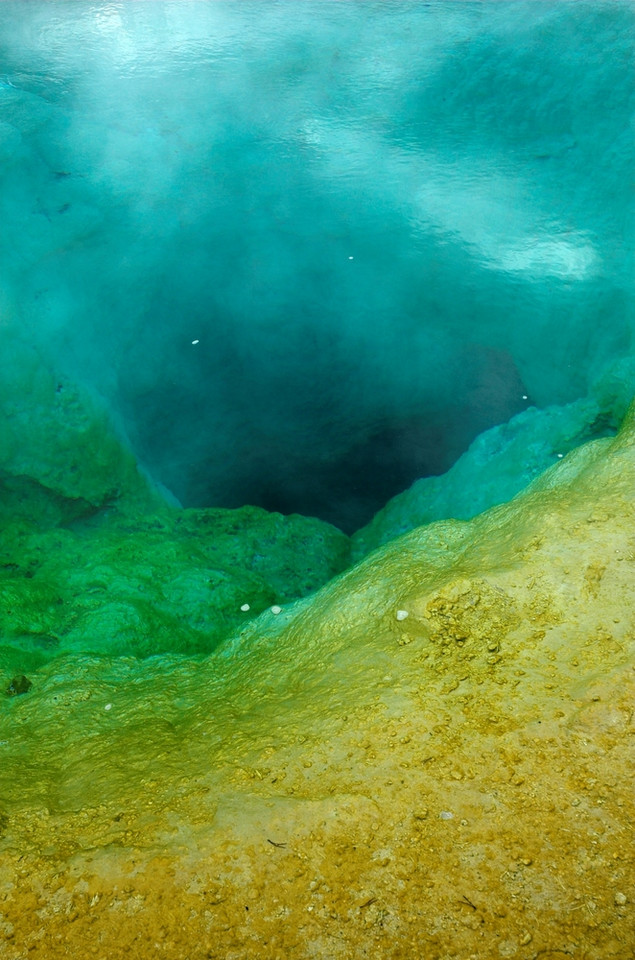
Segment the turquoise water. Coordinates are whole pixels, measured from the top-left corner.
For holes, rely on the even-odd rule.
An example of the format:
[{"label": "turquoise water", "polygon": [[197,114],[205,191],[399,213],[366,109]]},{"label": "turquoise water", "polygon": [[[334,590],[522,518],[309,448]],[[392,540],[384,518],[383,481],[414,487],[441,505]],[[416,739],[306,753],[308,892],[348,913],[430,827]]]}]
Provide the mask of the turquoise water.
[{"label": "turquoise water", "polygon": [[[417,478],[444,473],[481,431],[535,406],[563,405],[587,396],[609,365],[635,354],[633,303],[633,4],[609,2],[275,2],[9,3],[0,5],[0,305],[6,354],[22,339],[56,371],[96,396],[148,472],[185,506],[261,507],[318,516],[351,533]],[[632,382],[632,368],[623,363],[604,396],[600,434],[615,427]],[[50,403],[28,376],[33,420]]]}]

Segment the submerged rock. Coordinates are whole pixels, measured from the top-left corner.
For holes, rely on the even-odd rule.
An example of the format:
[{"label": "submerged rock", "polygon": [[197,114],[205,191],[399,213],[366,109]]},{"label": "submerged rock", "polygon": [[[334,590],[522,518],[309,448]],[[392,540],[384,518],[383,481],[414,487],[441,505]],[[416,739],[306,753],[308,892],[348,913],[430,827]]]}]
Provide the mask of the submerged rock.
[{"label": "submerged rock", "polygon": [[51,367],[38,350],[21,340],[9,326],[1,338],[5,366],[0,384],[0,413],[3,427],[0,439],[0,519],[22,517],[46,526],[64,523],[108,509],[137,511],[155,509],[166,504],[165,497],[140,470],[123,437],[118,436],[109,415],[97,398]]},{"label": "submerged rock", "polygon": [[33,684],[25,675],[18,675],[13,678],[6,690],[6,694],[9,696],[18,696],[29,692]]},{"label": "submerged rock", "polygon": [[540,410],[533,407],[515,416],[510,420],[480,434],[446,474],[418,479],[411,487],[391,499],[372,521],[353,535],[353,559],[358,560],[371,551],[410,530],[443,519],[469,519],[491,506],[508,501],[548,468],[576,447],[588,440],[614,434],[626,410],[621,397],[610,396],[601,403],[592,398],[580,400],[565,406]]},{"label": "submerged rock", "polygon": [[6,524],[0,550],[0,625],[6,646],[31,654],[35,663],[70,652],[148,657],[168,652],[194,654],[207,653],[252,617],[274,604],[287,603],[315,591],[349,564],[350,540],[334,527],[316,519],[268,513],[260,508],[245,507],[239,510],[165,510],[156,514],[133,517],[114,513],[68,527],[43,530],[25,522]]}]

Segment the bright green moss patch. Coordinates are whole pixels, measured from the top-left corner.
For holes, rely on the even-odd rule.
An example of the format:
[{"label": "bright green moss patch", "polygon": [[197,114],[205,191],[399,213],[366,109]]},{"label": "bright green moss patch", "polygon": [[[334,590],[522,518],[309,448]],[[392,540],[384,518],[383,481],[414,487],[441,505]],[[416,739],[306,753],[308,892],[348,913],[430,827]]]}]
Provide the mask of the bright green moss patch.
[{"label": "bright green moss patch", "polygon": [[198,654],[210,652],[225,636],[270,605],[283,604],[312,592],[346,567],[349,556],[349,539],[325,522],[297,516],[285,517],[247,506],[239,510],[177,510],[135,519],[113,516],[90,525],[42,530],[26,523],[6,525],[0,547],[0,628],[5,661],[12,671],[71,651],[107,655],[131,655],[143,657],[168,652]]}]

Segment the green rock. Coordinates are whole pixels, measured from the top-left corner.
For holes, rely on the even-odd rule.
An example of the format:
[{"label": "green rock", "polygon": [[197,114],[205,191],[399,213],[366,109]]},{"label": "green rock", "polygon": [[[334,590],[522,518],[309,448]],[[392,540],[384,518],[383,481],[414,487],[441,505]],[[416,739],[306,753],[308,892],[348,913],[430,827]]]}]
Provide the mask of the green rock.
[{"label": "green rock", "polygon": [[574,449],[590,440],[614,434],[625,411],[624,398],[608,394],[600,399],[583,399],[565,406],[556,406],[543,409],[529,408],[510,420],[479,435],[447,473],[418,480],[407,490],[391,499],[372,521],[353,535],[353,560],[357,561],[376,548],[415,528],[445,519],[468,520],[491,507],[508,501],[548,468]]},{"label": "green rock", "polygon": [[6,694],[9,696],[16,696],[25,694],[31,689],[32,683],[25,675],[18,675],[13,678],[6,690]]},{"label": "green rock", "polygon": [[135,518],[115,513],[74,525],[72,529],[57,527],[45,530],[24,521],[6,525],[0,546],[0,630],[6,647],[46,660],[71,652],[113,656],[126,655],[145,657],[167,652],[194,654],[210,653],[225,637],[271,605],[283,605],[312,593],[349,564],[350,540],[335,528],[317,519],[269,513],[259,508],[247,507],[236,510],[168,510]]},{"label": "green rock", "polygon": [[118,436],[106,411],[97,396],[92,396],[75,383],[52,369],[36,349],[15,336],[15,328],[8,327],[0,341],[4,362],[0,391],[0,520],[21,516],[45,525],[63,523],[115,506],[120,510],[132,511],[149,510],[165,505],[165,497],[141,472],[124,439]]}]

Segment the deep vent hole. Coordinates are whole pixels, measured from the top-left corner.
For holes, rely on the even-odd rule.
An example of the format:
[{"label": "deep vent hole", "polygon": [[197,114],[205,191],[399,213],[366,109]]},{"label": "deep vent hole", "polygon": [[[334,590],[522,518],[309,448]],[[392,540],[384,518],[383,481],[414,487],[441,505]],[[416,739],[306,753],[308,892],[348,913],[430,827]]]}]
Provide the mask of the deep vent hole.
[{"label": "deep vent hole", "polygon": [[[350,534],[368,522],[390,498],[409,487],[416,479],[446,472],[478,433],[513,416],[530,403],[514,362],[507,352],[472,345],[457,352],[453,389],[437,400],[421,401],[422,411],[413,411],[411,403],[382,417],[372,413],[373,383],[364,381],[362,372],[349,371],[348,379],[329,392],[332,381],[320,382],[320,367],[310,370],[303,362],[295,370],[287,364],[278,376],[270,366],[248,371],[230,364],[222,373],[226,405],[222,420],[207,394],[211,373],[203,363],[199,377],[179,378],[145,392],[137,401],[129,398],[125,406],[135,444],[151,471],[187,507],[238,507],[249,504],[285,514],[297,513],[324,519]],[[216,390],[219,379],[216,367],[213,372]]]}]

